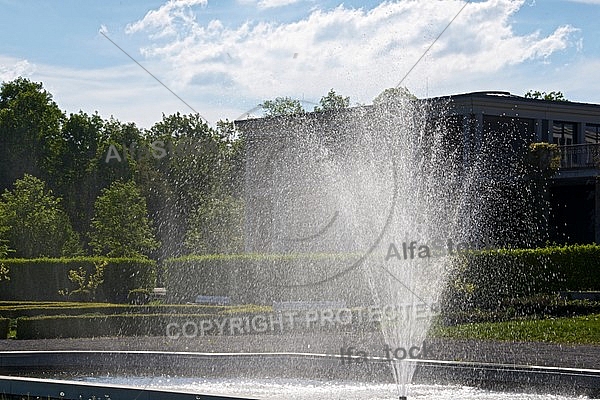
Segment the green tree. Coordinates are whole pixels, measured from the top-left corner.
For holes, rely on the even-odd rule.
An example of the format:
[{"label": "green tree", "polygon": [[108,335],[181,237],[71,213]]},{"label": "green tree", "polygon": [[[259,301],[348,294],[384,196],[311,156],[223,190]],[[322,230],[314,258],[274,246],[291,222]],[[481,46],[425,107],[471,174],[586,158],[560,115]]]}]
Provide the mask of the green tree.
[{"label": "green tree", "polygon": [[10,228],[10,226],[2,225],[8,221],[5,216],[5,212],[4,207],[0,205],[0,259],[6,258],[9,253],[13,251],[9,248],[8,241],[6,238],[6,235]]},{"label": "green tree", "polygon": [[231,196],[224,196],[226,197],[210,199],[192,213],[189,221],[185,244],[190,252],[196,254],[206,254],[235,253],[243,251],[243,203]]},{"label": "green tree", "polygon": [[167,151],[167,156],[159,160],[155,160],[154,171],[158,173],[151,179],[144,178],[138,170],[137,183],[144,182],[140,187],[149,189],[144,194],[147,198],[152,217],[156,222],[160,236],[164,238],[162,251],[165,256],[183,255],[188,251],[185,245],[187,226],[191,213],[195,210],[208,207],[210,200],[241,192],[243,169],[241,141],[232,122],[226,121],[218,121],[216,129],[209,127],[198,114],[182,115],[178,113],[170,116],[163,116],[163,120],[155,124],[147,133],[146,139],[152,142],[159,141]]},{"label": "green tree", "polygon": [[0,89],[0,190],[9,188],[15,180],[21,178],[25,173],[36,176],[48,181],[48,160],[53,159],[54,144],[59,134],[64,115],[53,100],[51,94],[44,90],[41,83],[35,83],[23,78],[18,78],[14,81],[3,83]]},{"label": "green tree", "polygon": [[133,181],[126,182],[116,181],[107,188],[103,189],[95,203],[94,214],[91,223],[90,244],[95,254],[113,257],[146,257],[154,250],[158,248],[159,243],[155,238],[151,228],[151,223],[148,217],[146,201]]},{"label": "green tree", "polygon": [[259,105],[265,110],[267,117],[272,117],[288,115],[295,115],[302,114],[305,112],[300,101],[289,97],[278,97],[273,100],[266,100]]},{"label": "green tree", "polygon": [[324,111],[344,109],[350,107],[350,97],[344,97],[337,94],[332,87],[327,95],[322,97],[320,100],[319,105],[314,107],[314,111],[319,112]]},{"label": "green tree", "polygon": [[48,183],[63,199],[63,206],[68,215],[74,229],[83,235],[88,228],[93,214],[93,203],[99,193],[99,185],[109,185],[99,178],[98,165],[95,161],[101,147],[107,140],[104,127],[105,123],[98,114],[90,115],[83,112],[75,114],[70,114],[63,124],[60,134],[53,142],[53,156],[47,162],[48,167],[47,173],[51,178]]},{"label": "green tree", "polygon": [[568,101],[564,96],[562,92],[558,91],[544,92],[530,90],[523,96],[526,98],[545,100],[558,101]]},{"label": "green tree", "polygon": [[414,101],[418,98],[410,92],[407,88],[403,87],[398,88],[390,88],[386,89],[379,94],[373,101],[373,105],[377,106],[388,105],[395,105],[407,100],[410,101]]},{"label": "green tree", "polygon": [[6,190],[1,197],[0,206],[0,226],[7,227],[4,238],[15,251],[15,256],[25,258],[71,256],[82,255],[78,234],[73,230],[67,215],[61,208],[61,199],[54,196],[51,190],[46,188],[44,181],[27,174],[21,179],[16,181],[12,191]]}]

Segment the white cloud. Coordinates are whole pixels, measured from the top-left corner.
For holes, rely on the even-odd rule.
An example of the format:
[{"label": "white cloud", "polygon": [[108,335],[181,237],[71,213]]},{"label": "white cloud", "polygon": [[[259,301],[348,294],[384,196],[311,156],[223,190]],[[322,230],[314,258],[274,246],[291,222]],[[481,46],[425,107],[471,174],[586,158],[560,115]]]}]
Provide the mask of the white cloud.
[{"label": "white cloud", "polygon": [[600,0],[569,0],[567,1],[579,3],[590,4],[600,5]]},{"label": "white cloud", "polygon": [[[161,119],[163,112],[167,115],[180,111],[185,114],[192,112],[188,107],[164,88],[138,66],[133,63],[114,67],[97,69],[76,69],[38,63],[34,65],[25,60],[21,60],[0,56],[0,81],[9,82],[21,76],[36,82],[41,82],[61,109],[69,113],[76,113],[82,110],[90,115],[96,111],[104,118],[114,117],[124,122],[134,122],[142,127],[149,127]],[[226,115],[233,115],[240,112],[235,109],[220,107],[208,109],[203,106],[208,100],[197,94],[191,89],[175,92],[212,123]],[[147,67],[160,75],[160,65],[147,63]]]},{"label": "white cloud", "polygon": [[32,74],[35,70],[36,66],[31,64],[26,60],[20,60],[12,58],[0,56],[0,82],[10,81],[20,76],[26,77]]},{"label": "white cloud", "polygon": [[301,0],[260,0],[258,3],[258,7],[262,9],[274,8],[279,7],[290,5],[298,2]]},{"label": "white cloud", "polygon": [[237,0],[237,3],[243,5],[257,6],[259,9],[263,10],[265,9],[281,7],[298,3],[304,0]]},{"label": "white cloud", "polygon": [[[193,84],[201,88],[235,88],[236,95],[265,99],[283,95],[317,99],[332,87],[360,102],[368,102],[384,88],[395,86],[441,31],[465,4],[462,0],[414,0],[385,2],[370,10],[346,8],[342,5],[332,10],[315,10],[307,18],[288,24],[248,21],[236,27],[227,27],[218,21],[200,24],[189,6],[200,2],[170,2],[129,26],[128,33],[145,32],[152,41],[142,51],[146,58],[166,62],[173,69],[169,80],[180,88]],[[516,35],[511,25],[511,18],[524,4],[524,0],[490,0],[469,3],[404,84],[421,87],[425,81],[431,86],[447,84],[448,80],[462,80],[491,75],[503,69],[533,60],[547,60],[555,53],[574,45],[575,28],[569,25],[560,26],[545,37],[538,32]],[[272,0],[273,4],[287,0]]]},{"label": "white cloud", "polygon": [[126,32],[133,33],[144,30],[160,27],[162,32],[156,37],[168,36],[177,34],[180,27],[173,23],[176,19],[180,19],[184,26],[195,23],[194,13],[189,9],[194,6],[206,6],[209,0],[170,0],[157,10],[152,10],[147,13],[144,18],[134,23],[127,25]]},{"label": "white cloud", "polygon": [[[304,19],[289,24],[246,21],[236,26],[217,19],[199,24],[192,6],[206,5],[206,1],[190,0],[186,2],[170,2],[128,26],[128,32],[147,35],[150,39],[143,52],[146,58],[138,61],[212,123],[222,118],[234,119],[264,100],[280,96],[289,96],[315,102],[331,88],[357,102],[368,103],[385,88],[395,86],[464,4],[458,0],[410,0],[384,3],[371,10],[353,9],[341,6],[331,10],[316,10]],[[539,32],[515,33],[511,19],[525,1],[490,0],[469,4],[403,84],[420,97],[444,95],[479,90],[508,90],[521,95],[529,89],[559,90],[574,100],[600,102],[600,92],[590,82],[596,82],[598,60],[571,58],[571,65],[558,64],[554,55],[566,49],[577,50],[582,42],[574,27],[563,25],[544,35]],[[26,60],[0,57],[0,80],[10,80],[20,76],[43,82],[61,108],[73,113],[81,109],[89,113],[96,111],[106,118],[112,115],[123,121],[133,121],[147,128],[166,114],[177,112],[190,113],[190,109],[133,62],[109,68],[82,70],[30,63]],[[537,67],[534,74],[525,73],[521,66],[527,64]]]}]

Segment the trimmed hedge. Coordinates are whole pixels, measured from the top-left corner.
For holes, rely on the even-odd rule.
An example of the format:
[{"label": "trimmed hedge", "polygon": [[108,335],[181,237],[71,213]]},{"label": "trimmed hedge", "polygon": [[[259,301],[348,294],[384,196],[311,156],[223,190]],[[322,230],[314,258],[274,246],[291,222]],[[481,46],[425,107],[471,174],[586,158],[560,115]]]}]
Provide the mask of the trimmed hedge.
[{"label": "trimmed hedge", "polygon": [[363,273],[357,267],[338,278],[319,285],[308,285],[301,287],[285,287],[290,285],[317,280],[327,277],[348,269],[359,259],[360,255],[352,254],[239,254],[237,255],[221,255],[189,256],[166,260],[164,264],[165,284],[168,302],[175,303],[193,302],[197,295],[220,296],[228,296],[234,304],[255,304],[272,305],[274,301],[295,300],[310,301],[333,300],[344,300],[348,306],[371,303],[371,295],[368,286],[356,283],[364,280]]},{"label": "trimmed hedge", "polygon": [[[314,285],[298,288],[285,288],[285,284],[305,282],[315,276],[323,276],[325,271],[338,272],[347,269],[356,255],[247,255],[191,256],[168,260],[164,263],[168,300],[172,302],[190,302],[198,295],[229,296],[233,302],[242,303],[270,304],[274,301],[289,300],[345,300],[348,305],[370,304],[372,297],[366,285],[358,285],[364,278],[359,271],[352,271],[339,279],[320,285]],[[600,290],[600,245],[578,245],[535,249],[505,249],[464,253],[454,258],[454,274],[446,288],[447,303],[451,309],[470,309],[476,307],[497,308],[504,299],[554,293],[561,291],[589,291]]]},{"label": "trimmed hedge", "polygon": [[574,246],[553,247],[534,249],[505,249],[466,253],[455,258],[455,275],[450,281],[448,286],[447,303],[451,309],[472,308],[493,308],[502,305],[506,299],[555,293],[563,291],[600,291],[600,245],[572,245]]},{"label": "trimmed hedge", "polygon": [[10,280],[2,282],[0,286],[0,300],[16,300],[57,301],[69,299],[60,295],[58,291],[67,289],[72,290],[77,289],[68,278],[69,270],[76,270],[82,267],[91,274],[95,269],[94,263],[109,262],[104,271],[104,282],[98,287],[95,300],[111,302],[126,302],[128,293],[133,289],[142,288],[150,289],[154,287],[156,280],[156,264],[153,260],[145,259],[123,258],[78,257],[80,258],[71,258],[5,259],[1,262],[9,268]]},{"label": "trimmed hedge", "polygon": [[22,317],[17,319],[17,339],[77,338],[111,336],[136,336],[140,335],[155,336],[165,335],[167,324],[172,320],[184,319],[189,320],[189,316],[123,314],[125,315],[56,316]]},{"label": "trimmed hedge", "polygon": [[[172,315],[205,314],[211,315],[221,313],[232,313],[248,310],[250,306],[222,306],[200,305],[143,305],[76,303],[66,303],[62,307],[59,302],[48,305],[43,305],[37,306],[29,304],[24,305],[4,306],[0,305],[0,316],[7,318],[15,319],[21,317],[56,316],[73,316],[89,314],[113,315],[120,314],[159,314]],[[253,307],[256,311],[267,312],[271,310],[271,307]]]},{"label": "trimmed hedge", "polygon": [[5,339],[7,339],[9,334],[10,328],[10,319],[6,318],[0,318],[0,340]]},{"label": "trimmed hedge", "polygon": [[[177,324],[180,333],[184,325],[194,325],[201,330],[204,325],[206,335],[217,336],[271,334],[285,332],[335,331],[371,331],[380,329],[382,323],[379,319],[383,314],[373,314],[366,308],[327,310],[321,310],[327,316],[326,320],[319,319],[319,315],[307,310],[294,312],[290,314],[269,311],[259,308],[249,309],[230,307],[230,311],[217,314],[128,314],[106,315],[56,316],[21,317],[17,319],[17,339],[77,338],[90,337],[143,336],[167,336],[168,324]],[[202,332],[198,330],[195,335],[202,336]],[[399,318],[402,314],[396,314]]]}]

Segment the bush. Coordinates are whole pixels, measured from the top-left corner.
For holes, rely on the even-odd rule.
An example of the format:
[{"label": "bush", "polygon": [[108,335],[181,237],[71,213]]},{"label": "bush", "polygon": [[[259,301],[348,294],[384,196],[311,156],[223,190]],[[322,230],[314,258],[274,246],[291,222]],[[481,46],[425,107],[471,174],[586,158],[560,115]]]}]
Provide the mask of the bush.
[{"label": "bush", "polygon": [[[196,332],[197,335],[255,335],[266,331],[247,326],[234,328],[226,323],[229,318],[235,318],[239,321],[249,321],[258,314],[264,319],[259,324],[266,323],[270,315],[284,319],[283,316],[264,307],[247,306],[243,307],[227,307],[222,313],[164,314],[123,314],[109,315],[55,316],[23,317],[17,319],[17,339],[79,338],[87,337],[118,336],[167,336],[167,328],[169,324],[176,324],[181,328],[185,324],[194,324],[198,327],[202,327],[206,321],[221,321],[220,324],[213,323],[211,328],[207,328],[206,332]],[[294,323],[284,322],[281,326],[277,321],[274,328],[275,332],[286,331],[301,331],[305,332],[338,330],[342,326],[338,324],[308,324],[299,321],[308,321],[308,311],[304,310],[295,314]],[[368,309],[364,308],[360,309],[354,308],[348,324],[343,326],[343,331],[380,331],[381,322],[367,318]],[[267,325],[262,325],[266,330],[270,334]]]},{"label": "bush", "polygon": [[10,328],[10,319],[6,318],[0,318],[0,340],[5,339],[7,339],[9,334]]},{"label": "bush", "polygon": [[450,281],[447,289],[446,306],[453,311],[464,309],[482,308],[487,309],[496,308],[506,303],[506,299],[556,293],[562,291],[600,291],[600,245],[574,245],[576,246],[553,247],[534,249],[493,250],[467,253],[454,258],[455,275]]},{"label": "bush", "polygon": [[197,314],[191,315],[147,314],[143,315],[131,314],[120,314],[118,315],[59,316],[25,317],[17,318],[17,339],[81,338],[92,337],[141,336],[165,336],[167,325],[172,322],[183,323],[196,320],[199,322],[210,315]]},{"label": "bush", "polygon": [[[199,314],[208,314],[212,315],[224,312],[239,312],[248,310],[248,306],[240,306],[236,307],[226,306],[196,305],[140,305],[93,303],[72,303],[68,302],[46,303],[33,304],[27,303],[20,305],[17,303],[7,304],[3,302],[0,305],[0,317],[15,319],[21,317],[56,316],[99,315],[134,314],[155,314],[176,315]],[[258,311],[268,312],[270,307],[257,308]]]},{"label": "bush", "polygon": [[272,305],[273,301],[296,300],[310,301],[333,300],[344,300],[348,306],[370,304],[372,297],[368,285],[356,284],[363,280],[363,273],[357,269],[352,270],[336,279],[317,285],[309,285],[301,287],[289,287],[290,285],[312,280],[316,276],[329,276],[347,269],[360,257],[355,254],[241,254],[237,255],[220,255],[190,256],[166,260],[164,264],[165,272],[165,285],[169,302],[180,303],[193,302],[197,295],[226,296],[230,298],[233,304],[253,304]]},{"label": "bush", "polygon": [[151,293],[148,289],[139,288],[138,289],[134,289],[129,292],[128,297],[128,303],[134,305],[141,305],[148,304],[150,300]]},{"label": "bush", "polygon": [[136,288],[153,288],[156,280],[156,262],[146,259],[85,257],[78,258],[61,258],[53,259],[49,258],[33,259],[6,259],[2,261],[10,270],[10,280],[2,282],[2,289],[0,293],[0,300],[21,300],[54,301],[67,300],[58,293],[65,290],[70,291],[78,289],[69,279],[69,271],[73,270],[77,271],[81,267],[91,275],[95,270],[95,264],[102,262],[108,262],[104,271],[103,283],[98,286],[96,293],[97,300],[112,302],[126,302],[129,291]]}]

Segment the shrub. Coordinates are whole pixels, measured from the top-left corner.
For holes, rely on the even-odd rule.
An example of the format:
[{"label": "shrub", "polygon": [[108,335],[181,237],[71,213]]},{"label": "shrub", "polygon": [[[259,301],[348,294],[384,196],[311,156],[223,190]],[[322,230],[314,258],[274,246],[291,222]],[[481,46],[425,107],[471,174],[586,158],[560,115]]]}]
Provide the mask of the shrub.
[{"label": "shrub", "polygon": [[7,339],[9,334],[10,328],[10,319],[6,318],[0,318],[0,340],[3,339]]},{"label": "shrub", "polygon": [[148,289],[139,288],[129,291],[128,296],[128,303],[134,305],[140,305],[149,304],[151,292]]},{"label": "shrub", "polygon": [[574,246],[552,247],[533,249],[507,249],[466,253],[454,258],[455,274],[447,286],[446,303],[450,310],[470,309],[479,307],[488,309],[501,306],[506,299],[556,293],[562,291],[600,291],[600,245],[575,245]]},{"label": "shrub", "polygon": [[181,323],[195,319],[200,320],[207,317],[206,315],[176,315],[150,314],[145,315],[129,314],[120,314],[118,315],[57,316],[25,317],[17,318],[17,339],[79,338],[89,337],[126,336],[161,336],[166,334],[167,324],[175,321]]},{"label": "shrub", "polygon": [[269,312],[272,307],[262,307],[246,305],[242,306],[224,306],[202,305],[191,304],[187,305],[168,305],[156,304],[140,305],[118,304],[94,303],[75,303],[67,302],[45,303],[32,303],[26,302],[22,304],[14,302],[0,302],[0,316],[6,318],[15,319],[21,317],[56,316],[62,315],[66,316],[87,315],[146,314],[184,315],[189,314],[210,314],[248,312]]},{"label": "shrub", "polygon": [[371,304],[372,298],[368,285],[356,285],[364,278],[359,270],[352,270],[336,279],[317,285],[308,285],[300,287],[290,287],[290,285],[312,280],[317,276],[329,276],[348,269],[360,257],[354,254],[237,254],[228,255],[189,256],[166,260],[164,264],[165,272],[165,285],[167,292],[167,301],[178,303],[192,302],[197,295],[226,296],[230,298],[233,304],[253,304],[272,305],[273,301],[296,300],[314,301],[327,300],[343,300],[349,305]]},{"label": "shrub", "polygon": [[68,277],[71,282],[77,286],[76,290],[70,291],[67,289],[59,291],[60,294],[68,295],[70,299],[74,300],[76,299],[80,301],[92,301],[96,299],[96,293],[99,285],[104,282],[104,271],[109,262],[105,260],[104,261],[94,262],[95,270],[93,273],[89,273],[82,265],[76,270],[69,270]]},{"label": "shrub", "polygon": [[10,268],[10,280],[2,283],[2,289],[0,293],[0,300],[17,300],[56,301],[65,300],[58,291],[65,291],[69,292],[77,289],[69,279],[69,271],[73,270],[78,271],[81,267],[90,275],[94,273],[97,263],[107,262],[104,272],[104,282],[98,285],[96,296],[98,301],[119,302],[126,302],[129,291],[136,288],[153,288],[156,280],[156,262],[146,259],[85,257],[78,258],[67,258],[53,259],[49,258],[35,259],[6,259],[1,261]]}]

